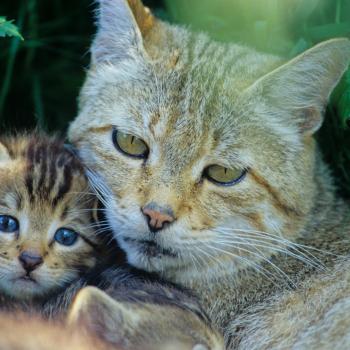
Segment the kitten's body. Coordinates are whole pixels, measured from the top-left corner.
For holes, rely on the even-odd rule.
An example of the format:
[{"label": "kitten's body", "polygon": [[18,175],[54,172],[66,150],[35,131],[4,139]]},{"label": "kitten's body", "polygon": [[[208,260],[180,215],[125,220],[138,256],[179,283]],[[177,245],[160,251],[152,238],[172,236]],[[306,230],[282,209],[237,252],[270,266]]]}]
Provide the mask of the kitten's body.
[{"label": "kitten's body", "polygon": [[[70,138],[78,148],[83,159],[97,174],[90,177],[105,202],[108,219],[130,263],[139,268],[160,273],[165,278],[193,289],[225,335],[229,347],[254,348],[312,348],[350,345],[349,332],[340,324],[347,325],[344,311],[350,302],[347,269],[350,250],[348,239],[350,231],[349,205],[336,197],[329,172],[318,152],[313,135],[321,125],[324,107],[332,90],[347,67],[350,59],[350,45],[347,39],[332,40],[319,45],[287,63],[276,57],[262,54],[241,46],[215,43],[205,36],[155,20],[139,1],[129,0],[129,8],[125,0],[101,0],[98,33],[92,47],[92,65],[81,94],[79,116],[70,127]],[[241,170],[242,177],[224,185],[208,179],[208,168],[214,165],[229,170]],[[145,144],[147,151],[139,157],[121,150],[115,131]],[[164,225],[159,225],[159,220],[166,220]]]}]

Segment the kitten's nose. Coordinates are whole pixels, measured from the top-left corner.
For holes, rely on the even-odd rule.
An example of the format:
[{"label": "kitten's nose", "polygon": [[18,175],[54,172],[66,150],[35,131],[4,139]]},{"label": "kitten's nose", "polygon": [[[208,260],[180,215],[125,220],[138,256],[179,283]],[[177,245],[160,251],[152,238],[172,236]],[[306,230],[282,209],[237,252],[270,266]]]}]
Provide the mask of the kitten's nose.
[{"label": "kitten's nose", "polygon": [[156,203],[152,202],[145,206],[141,209],[143,214],[144,214],[147,219],[149,228],[152,232],[156,232],[164,228],[165,225],[168,224],[172,223],[175,219],[174,214],[171,208],[169,207],[161,206]]},{"label": "kitten's nose", "polygon": [[41,265],[43,261],[42,256],[35,252],[25,251],[19,255],[19,260],[24,269],[28,272],[35,270],[35,269]]}]

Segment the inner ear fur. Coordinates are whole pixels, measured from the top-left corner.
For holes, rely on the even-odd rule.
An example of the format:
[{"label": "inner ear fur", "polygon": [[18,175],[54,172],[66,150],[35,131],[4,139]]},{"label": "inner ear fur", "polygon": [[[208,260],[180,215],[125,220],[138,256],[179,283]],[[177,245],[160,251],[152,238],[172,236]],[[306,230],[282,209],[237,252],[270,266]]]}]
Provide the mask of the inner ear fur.
[{"label": "inner ear fur", "polygon": [[143,38],[144,38],[153,27],[155,23],[155,18],[148,7],[144,6],[141,0],[127,0],[134,17],[139,28]]},{"label": "inner ear fur", "polygon": [[88,333],[101,340],[115,344],[121,344],[125,335],[124,331],[130,323],[133,323],[133,319],[132,312],[124,305],[116,301],[104,292],[98,288],[89,286],[82,289],[77,295],[68,313],[67,319],[66,321],[69,326],[75,327]]},{"label": "inner ear fur", "polygon": [[[259,94],[265,102],[267,108],[272,107],[282,112],[279,116],[286,125],[290,125],[294,123],[302,134],[312,134],[318,130],[322,124],[324,111],[330,95],[336,85],[349,65],[350,57],[350,40],[345,38],[341,38],[323,42],[310,49],[256,81],[248,90],[249,93]],[[284,115],[289,120],[283,120]]]},{"label": "inner ear fur", "polygon": [[8,150],[5,146],[5,145],[0,142],[0,163],[3,162],[5,162],[11,159],[10,155],[9,154]]},{"label": "inner ear fur", "polygon": [[92,60],[92,64],[106,63],[115,63],[127,59],[137,60],[140,57],[146,57],[143,43],[143,39],[155,24],[155,19],[149,9],[142,4],[141,0],[98,0],[99,6],[97,13],[97,32],[91,48]]}]

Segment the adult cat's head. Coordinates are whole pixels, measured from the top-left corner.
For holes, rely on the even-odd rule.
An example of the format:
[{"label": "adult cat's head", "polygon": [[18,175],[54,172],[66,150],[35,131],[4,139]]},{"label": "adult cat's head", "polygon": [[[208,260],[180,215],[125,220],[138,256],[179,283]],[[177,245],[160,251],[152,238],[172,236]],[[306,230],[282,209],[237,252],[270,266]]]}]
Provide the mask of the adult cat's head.
[{"label": "adult cat's head", "polygon": [[314,173],[327,171],[316,160],[315,144],[312,136],[322,123],[322,115],[329,96],[348,64],[350,56],[350,44],[348,39],[337,39],[322,43],[287,63],[276,57],[258,53],[243,46],[222,44],[211,41],[207,36],[158,21],[136,0],[100,0],[97,35],[92,46],[92,64],[80,97],[80,114],[70,127],[70,139],[79,148],[82,158],[95,172],[91,177],[97,189],[103,194],[109,220],[121,245],[127,253],[129,262],[138,267],[168,273],[181,270],[183,279],[187,268],[199,269],[231,261],[236,266],[261,259],[262,255],[251,246],[258,247],[266,256],[273,251],[274,237],[263,232],[293,240],[307,221],[320,185],[315,182]]}]

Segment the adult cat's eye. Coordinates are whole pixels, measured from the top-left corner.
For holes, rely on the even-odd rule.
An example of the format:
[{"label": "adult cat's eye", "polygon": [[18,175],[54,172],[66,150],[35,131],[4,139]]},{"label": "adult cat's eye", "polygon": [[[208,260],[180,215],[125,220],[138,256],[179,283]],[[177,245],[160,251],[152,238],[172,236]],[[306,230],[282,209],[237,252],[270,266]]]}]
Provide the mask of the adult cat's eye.
[{"label": "adult cat's eye", "polygon": [[66,246],[72,246],[77,240],[79,235],[74,231],[70,229],[65,228],[61,228],[57,230],[54,236],[55,241],[60,244]]},{"label": "adult cat's eye", "polygon": [[212,165],[208,167],[207,167],[204,172],[204,176],[209,180],[216,184],[224,186],[230,186],[235,184],[239,182],[243,179],[246,174],[246,172],[248,171],[237,168],[227,168],[222,166],[216,165]]},{"label": "adult cat's eye", "polygon": [[7,215],[0,215],[0,232],[7,233],[13,233],[18,231],[19,229],[19,224],[17,220],[17,219]]},{"label": "adult cat's eye", "polygon": [[136,158],[147,158],[149,152],[149,148],[143,140],[135,136],[130,134],[124,133],[115,129],[114,129],[112,137],[113,137],[113,142],[116,148],[122,153],[128,156]]}]

